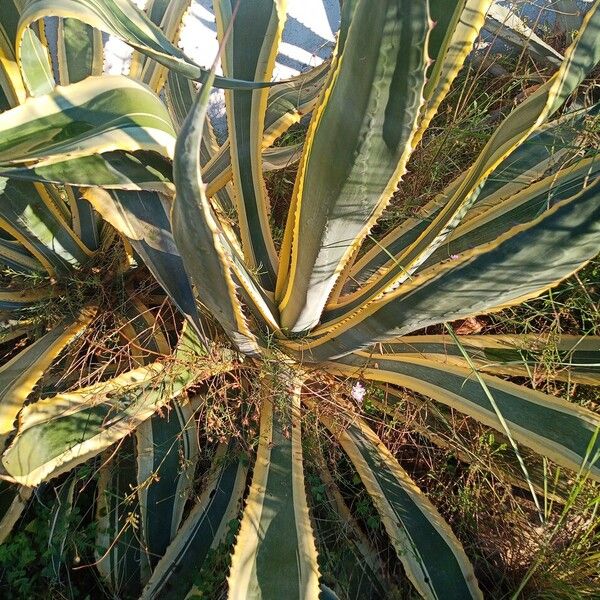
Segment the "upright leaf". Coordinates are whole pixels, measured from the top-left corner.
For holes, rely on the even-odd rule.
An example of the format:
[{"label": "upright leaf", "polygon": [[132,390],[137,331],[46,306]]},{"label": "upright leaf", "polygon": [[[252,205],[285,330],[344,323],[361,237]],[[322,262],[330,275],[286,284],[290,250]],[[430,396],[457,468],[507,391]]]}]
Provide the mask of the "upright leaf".
[{"label": "upright leaf", "polygon": [[426,3],[398,0],[374,3],[364,0],[356,3],[345,47],[336,62],[320,104],[311,121],[288,219],[277,288],[283,326],[295,332],[311,329],[316,323],[339,274],[383,211],[402,175],[412,150],[411,141],[415,131],[421,105],[426,66],[425,47],[429,24]]},{"label": "upright leaf", "polygon": [[[269,91],[262,89],[251,93],[242,90],[226,91],[226,101],[233,179],[236,190],[236,202],[245,259],[251,267],[259,270],[260,281],[267,289],[274,290],[277,258],[270,227],[268,198],[262,172],[263,133],[265,122],[265,115]],[[222,42],[227,28],[232,27],[224,43],[223,66],[224,73],[229,77],[262,81],[271,78],[285,19],[285,0],[218,0],[214,4],[220,38]]]}]

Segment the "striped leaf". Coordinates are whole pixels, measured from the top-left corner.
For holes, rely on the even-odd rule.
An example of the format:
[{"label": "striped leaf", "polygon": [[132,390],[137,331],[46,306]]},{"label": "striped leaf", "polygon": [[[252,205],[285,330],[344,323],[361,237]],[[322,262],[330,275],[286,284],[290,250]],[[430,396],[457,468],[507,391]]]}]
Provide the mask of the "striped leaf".
[{"label": "striped leaf", "polygon": [[178,193],[173,205],[171,214],[173,235],[187,272],[195,286],[199,299],[219,322],[227,334],[243,353],[256,353],[256,346],[253,335],[248,328],[235,287],[232,275],[232,256],[216,215],[205,194],[205,186],[200,177],[200,153],[203,128],[210,91],[210,80],[198,96],[178,136],[174,164],[174,177]]},{"label": "striped leaf", "polygon": [[[495,240],[515,226],[530,222],[561,201],[572,197],[593,181],[600,173],[600,162],[592,157],[577,162],[568,168],[551,175],[535,183],[531,183],[509,197],[502,198],[504,187],[486,197],[481,203],[476,204],[464,220],[448,237],[445,243],[436,249],[419,267],[420,272],[443,261],[454,260],[465,252],[484,244]],[[375,266],[387,251],[387,263],[376,277],[371,278],[366,285],[342,298],[323,315],[323,323],[333,326],[336,321],[375,298],[391,285],[403,271],[401,263],[395,262],[395,258],[389,251],[406,242],[409,236],[415,237],[428,221],[424,220],[421,227],[410,228],[409,222],[401,228],[402,233],[394,239],[390,239],[388,248],[383,245],[386,240],[381,242],[381,252],[371,255],[363,265],[368,266]],[[510,184],[505,187],[515,187]]]},{"label": "striped leaf", "polygon": [[416,145],[429,125],[471,50],[479,34],[484,22],[484,16],[492,4],[492,0],[453,0],[449,2],[442,0],[433,0],[428,3],[435,24],[429,38],[427,47],[429,58],[434,61],[423,92],[426,101],[423,107],[418,131],[415,136],[414,145]]},{"label": "striped leaf", "polygon": [[483,598],[476,581],[473,569],[458,540],[427,497],[420,491],[387,448],[363,420],[357,417],[344,429],[327,417],[323,417],[323,422],[330,429],[349,457],[371,497],[409,578],[421,596],[428,599],[440,598],[462,600],[469,598]]},{"label": "striped leaf", "polygon": [[[176,45],[181,31],[183,18],[190,7],[190,0],[151,0],[146,6],[146,13],[151,21],[160,28],[166,39],[172,44]],[[132,58],[129,76],[141,80],[157,93],[161,91],[168,75],[169,69],[141,53],[135,52]]]},{"label": "striped leaf", "polygon": [[302,117],[310,113],[316,106],[329,74],[330,62],[326,61],[319,65],[299,74],[287,81],[278,83],[269,89],[269,93],[264,118],[263,148],[268,147],[295,123],[299,122]]},{"label": "striped leaf", "polygon": [[0,368],[0,439],[3,444],[8,434],[13,431],[15,420],[25,401],[45,371],[70,342],[85,329],[94,316],[93,310],[85,310],[76,321],[65,320],[32,344],[28,346]]},{"label": "striped leaf", "polygon": [[272,390],[266,390],[261,407],[260,441],[251,486],[234,551],[228,581],[230,599],[262,600],[283,598],[310,600],[319,598],[317,557],[305,494],[300,433],[300,383],[288,382],[294,387],[284,392],[289,403],[286,407],[287,414],[273,405]]},{"label": "striped leaf", "polygon": [[[600,438],[594,438],[600,423],[600,417],[594,413],[569,402],[487,375],[481,375],[482,380],[489,391],[513,438],[518,442],[551,459],[558,464],[577,471],[587,459],[590,443],[594,442],[590,453],[593,457],[600,449]],[[333,363],[327,363],[327,369],[333,372],[406,387],[452,407],[503,433],[505,431],[496,411],[479,380],[475,377],[471,368],[444,364],[424,358],[405,357],[401,354],[370,354],[358,352]],[[589,465],[592,478],[600,479],[600,466]]]},{"label": "striped leaf", "polygon": [[482,186],[489,175],[542,124],[558,109],[600,60],[600,45],[595,43],[600,32],[600,0],[597,0],[585,19],[578,36],[567,52],[565,59],[556,74],[518,106],[498,127],[465,176],[453,190],[453,194],[419,237],[403,252],[395,258],[402,269],[388,290],[407,280],[416,270],[445,240],[476,201]]},{"label": "striped leaf", "polygon": [[[465,216],[465,222],[485,208],[498,207],[500,203],[517,194],[546,175],[550,175],[576,153],[579,145],[577,139],[587,117],[596,115],[599,106],[588,109],[574,111],[547,124],[534,133],[506,159],[502,161],[492,174],[486,179],[473,207]],[[351,289],[360,283],[363,289],[357,292],[364,302],[370,297],[365,294],[373,290],[373,284],[377,284],[377,289],[381,289],[402,270],[401,255],[421,234],[454,192],[464,177],[464,172],[442,192],[420,210],[417,216],[407,219],[361,256],[347,272],[345,284]],[[331,299],[329,310],[325,310],[324,321],[344,315],[340,308],[357,297],[353,294],[343,295],[343,279],[338,286],[337,295]],[[444,243],[434,254],[442,254],[447,247]],[[380,275],[396,270],[386,281]],[[436,261],[431,256],[424,264]]]},{"label": "striped leaf", "polygon": [[86,262],[91,254],[57,208],[56,204],[43,187],[31,183],[0,178],[0,228],[10,234],[43,265],[50,275],[54,276],[71,272],[75,267]]},{"label": "striped leaf", "polygon": [[[19,16],[23,14],[23,10],[26,0],[6,0],[7,12],[12,13],[7,20],[10,24],[10,35],[11,47],[16,50],[15,54],[20,70],[19,80],[23,79],[21,85],[25,84],[28,94],[32,96],[44,95],[52,91],[56,84],[50,54],[45,43],[45,23],[41,22],[26,31],[21,32],[18,26]],[[5,16],[3,11],[3,21]]]},{"label": "striped leaf", "polygon": [[[297,76],[288,81],[277,84],[270,88],[264,118],[264,128],[262,144],[263,150],[263,171],[269,170],[268,164],[273,162],[274,153],[285,151],[282,147],[268,148],[272,143],[303,116],[313,110],[326,80],[329,68],[328,62],[323,64]],[[203,171],[203,177],[207,185],[207,194],[210,198],[225,185],[232,177],[230,142],[228,138],[221,147],[216,150]]]},{"label": "striped leaf", "polygon": [[[261,283],[268,289],[274,290],[277,259],[269,222],[269,203],[263,178],[262,155],[266,108],[269,92],[266,88],[249,93],[241,90],[226,91],[227,117],[233,177],[236,193],[236,205],[245,260],[254,269],[258,269]],[[240,79],[261,80],[271,79],[285,19],[285,0],[217,0],[214,5],[220,39],[224,46],[222,64],[224,72],[227,76]],[[228,28],[227,40],[223,41]]]},{"label": "striped leaf", "polygon": [[[556,371],[548,373],[549,378],[592,385],[596,385],[600,380],[600,336],[575,336],[571,335],[551,336],[524,334],[522,335],[466,335],[458,337],[462,346],[467,349],[472,360],[481,370],[494,374],[527,377],[533,377],[537,367],[543,366],[543,355],[551,355]],[[427,335],[423,336],[406,336],[380,346],[387,353],[400,354],[406,357],[422,358],[463,367],[469,366],[459,347],[451,337],[446,335]]]},{"label": "striped leaf", "polygon": [[103,42],[101,32],[92,28],[76,19],[58,19],[57,42],[57,56],[59,71],[59,83],[63,86],[78,82],[90,76],[102,75],[104,58],[103,53]]},{"label": "striped leaf", "polygon": [[307,348],[315,360],[339,356],[364,346],[366,342],[384,341],[393,336],[403,335],[429,325],[494,311],[533,298],[570,275],[598,253],[598,234],[600,227],[600,210],[598,206],[600,179],[574,197],[559,203],[534,221],[515,227],[495,240],[464,253],[458,260],[432,267],[344,323],[338,328],[309,344],[292,346],[302,348],[308,358]]},{"label": "striped leaf", "polygon": [[23,102],[26,96],[26,91],[16,60],[14,49],[20,12],[16,0],[4,0],[2,11],[2,17],[0,21],[0,112]]},{"label": "striped leaf", "polygon": [[[21,41],[17,46],[17,53],[24,57],[31,26],[44,17],[74,18],[84,22],[94,28],[114,36],[155,61],[191,79],[205,82],[209,76],[208,71],[195,63],[173,44],[151,20],[128,0],[28,0],[20,19],[16,39]],[[270,82],[241,81],[216,76],[214,85],[224,88],[242,88],[251,89],[270,86]],[[21,64],[26,80],[30,79],[29,65]]]},{"label": "striped leaf", "polygon": [[136,429],[137,481],[139,487],[140,511],[145,551],[150,564],[153,569],[177,533],[182,517],[185,504],[190,494],[194,473],[198,458],[198,443],[193,410],[189,402],[175,399],[167,416],[156,415],[145,421]]},{"label": "striped leaf", "polygon": [[[402,175],[411,152],[411,143],[420,110],[426,67],[425,47],[429,24],[426,4],[417,2],[383,2],[375,4],[365,1],[357,2],[344,49],[335,65],[321,103],[314,114],[309,129],[287,224],[278,279],[277,293],[280,303],[282,325],[292,331],[303,331],[315,325],[339,274],[382,212]],[[345,100],[350,97],[354,100],[351,105]]]},{"label": "striped leaf", "polygon": [[[490,472],[500,481],[531,493],[531,488],[536,493],[550,501],[565,505],[572,490],[572,480],[570,474],[559,467],[553,469],[544,458],[523,447],[519,448],[519,457],[512,450],[510,440],[502,433],[495,433],[487,438],[491,455],[483,456],[476,450],[472,452],[473,436],[471,427],[467,426],[463,433],[454,426],[452,411],[449,407],[421,400],[414,393],[410,394],[391,385],[381,385],[380,388],[385,395],[384,401],[374,398],[370,400],[376,409],[396,420],[412,431],[447,452],[460,461],[473,466],[473,470],[485,469]],[[416,419],[411,416],[406,419],[406,407],[407,403],[419,409],[420,417]],[[521,458],[526,466],[527,477],[518,459]]]},{"label": "striped leaf", "polygon": [[144,86],[122,76],[106,76],[90,78],[37,98],[30,99],[22,105],[0,114],[0,167],[3,173],[12,177],[35,179],[86,186],[93,185],[131,189],[142,187],[167,191],[172,189],[167,159],[173,156],[175,133],[166,110],[158,98]]},{"label": "striped leaf", "polygon": [[105,582],[117,597],[137,597],[148,574],[148,567],[141,544],[140,519],[139,505],[135,491],[137,483],[136,476],[135,444],[133,437],[127,437],[122,441],[117,449],[107,453],[102,465],[98,482],[96,518],[97,523],[96,544],[96,566]]},{"label": "striped leaf", "polygon": [[243,461],[226,455],[227,446],[223,445],[217,451],[208,481],[200,498],[185,521],[163,557],[156,566],[151,577],[143,591],[141,600],[176,600],[187,597],[210,550],[217,547],[227,532],[229,523],[238,516],[245,486],[247,471]]},{"label": "striped leaf", "polygon": [[18,273],[29,274],[40,274],[44,269],[42,265],[26,248],[23,244],[15,240],[9,240],[0,238],[0,265],[5,268],[10,269]]},{"label": "striped leaf", "polygon": [[315,513],[314,522],[320,552],[324,547],[325,561],[335,565],[336,589],[340,590],[343,596],[349,600],[382,600],[397,592],[387,581],[385,567],[377,551],[350,510],[325,461],[324,457],[319,455],[317,462],[318,475],[323,485],[328,502],[319,502],[319,498],[314,498],[311,507]]},{"label": "striped leaf", "polygon": [[110,380],[71,392],[56,395],[25,407],[21,413],[17,435],[3,456],[2,462],[11,479],[24,484],[33,485],[68,471],[129,434],[154,413],[189,386],[202,379],[228,370],[231,366],[225,362],[213,366],[206,359],[202,365],[197,365],[192,371],[183,365],[167,367],[159,362],[124,373]]},{"label": "striped leaf", "polygon": [[52,295],[52,289],[49,287],[38,287],[40,288],[26,289],[0,288],[0,310],[6,311],[10,313],[18,313],[32,307],[41,302],[49,299]]}]

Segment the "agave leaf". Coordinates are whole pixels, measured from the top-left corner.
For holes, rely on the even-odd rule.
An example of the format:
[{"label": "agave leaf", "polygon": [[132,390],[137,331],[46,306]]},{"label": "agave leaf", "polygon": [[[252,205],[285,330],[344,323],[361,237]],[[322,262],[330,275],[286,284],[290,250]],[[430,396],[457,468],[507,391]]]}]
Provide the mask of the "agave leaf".
[{"label": "agave leaf", "polygon": [[[494,2],[490,7],[486,15],[485,29],[495,36],[512,45],[528,51],[534,56],[542,59],[553,65],[560,65],[564,57],[553,48],[547,44],[529,27],[525,24],[513,10],[496,2]],[[560,8],[556,11],[560,12]]]},{"label": "agave leaf", "polygon": [[232,257],[216,216],[205,194],[205,187],[200,176],[200,152],[203,126],[206,116],[210,90],[210,79],[198,96],[178,136],[174,164],[174,176],[178,194],[173,204],[171,215],[174,239],[180,251],[187,272],[195,286],[199,298],[221,324],[227,334],[243,353],[256,353],[257,349],[254,337],[249,329],[238,298],[232,276]]},{"label": "agave leaf", "polygon": [[600,175],[600,161],[593,157],[588,159],[584,159],[561,171],[529,186],[506,200],[497,203],[497,196],[489,199],[477,212],[470,215],[448,238],[446,243],[435,251],[422,265],[419,269],[424,270],[444,260],[455,257],[472,248],[492,241],[516,225],[526,223],[542,215],[544,211],[580,192]]},{"label": "agave leaf", "polygon": [[[278,276],[277,294],[280,304],[282,326],[293,331],[303,331],[315,325],[339,274],[383,211],[403,173],[412,149],[411,144],[420,110],[426,67],[425,47],[429,24],[426,4],[407,1],[396,3],[357,2],[344,49],[335,65],[320,105],[314,114],[309,129],[288,220]],[[349,96],[353,99],[350,111],[346,100]]]},{"label": "agave leaf", "polygon": [[327,505],[334,516],[329,513],[322,519],[317,515],[313,520],[318,538],[328,554],[328,559],[335,567],[336,587],[344,592],[344,596],[350,600],[383,600],[391,594],[392,590],[384,577],[386,570],[377,552],[350,511],[321,453],[320,452],[316,464],[320,480],[323,482],[328,501]]},{"label": "agave leaf", "polygon": [[441,0],[432,0],[429,5],[435,25],[429,37],[427,51],[434,63],[423,91],[426,102],[423,107],[421,120],[413,144],[417,144],[433,118],[456,76],[462,67],[476,40],[484,23],[484,16],[492,4],[492,0],[453,0],[449,2]]},{"label": "agave leaf", "polygon": [[34,485],[68,471],[90,458],[136,429],[140,424],[188,387],[202,379],[228,370],[231,366],[225,361],[213,365],[206,358],[201,369],[198,364],[189,368],[183,364],[167,365],[159,362],[124,373],[112,379],[79,390],[46,398],[24,408],[21,414],[17,435],[3,456],[2,461],[9,476],[16,481]]},{"label": "agave leaf", "polygon": [[[202,174],[203,180],[207,185],[207,197],[214,196],[222,210],[229,215],[235,214],[235,204],[233,198],[233,191],[228,183],[231,176],[231,166],[229,150],[220,149],[209,117],[207,114],[202,132],[202,137],[200,151],[200,163],[203,169]],[[194,83],[180,75],[171,71],[168,76],[164,92],[166,103],[176,128],[179,133],[188,114],[193,106],[197,93]],[[218,189],[209,192],[206,166],[214,160],[216,155],[220,155],[223,161],[217,161],[218,165],[215,175],[218,179]],[[225,172],[217,172],[220,168]]]},{"label": "agave leaf", "polygon": [[52,296],[53,290],[49,287],[38,287],[40,288],[26,289],[22,290],[6,288],[0,288],[0,309],[12,313],[16,313],[32,306],[44,300],[46,300]]},{"label": "agave leaf", "polygon": [[[269,223],[269,203],[263,178],[262,156],[265,115],[269,92],[266,88],[250,93],[240,90],[226,91],[227,117],[233,178],[236,191],[236,204],[245,259],[251,268],[259,270],[260,281],[266,289],[274,290],[277,265],[277,257]],[[237,2],[233,0],[217,0],[214,4],[219,36],[223,45],[222,64],[226,76],[245,79],[262,80],[271,78],[285,20],[285,0],[254,0]],[[226,30],[228,34],[224,42]]]},{"label": "agave leaf", "polygon": [[[507,157],[485,181],[473,207],[466,214],[463,223],[479,213],[485,207],[490,208],[506,200],[537,181],[544,175],[550,175],[575,154],[578,149],[577,139],[586,118],[597,114],[598,104],[591,108],[571,112],[545,125],[528,137],[526,141]],[[401,269],[400,256],[421,234],[455,191],[465,177],[464,172],[430,202],[420,210],[417,216],[408,218],[354,262],[340,279],[324,316],[326,320],[339,317],[346,311],[337,310],[354,296],[344,289],[344,282],[350,287],[360,283],[363,288],[357,292],[365,299],[364,294],[372,289],[374,284],[379,282],[379,276],[391,269]],[[441,253],[448,246],[442,245],[435,253]],[[432,263],[431,256],[424,264]]]},{"label": "agave leaf", "polygon": [[0,228],[5,230],[23,245],[46,269],[51,276],[69,273],[74,267],[87,261],[91,253],[86,247],[61,214],[53,200],[41,185],[0,178]]},{"label": "agave leaf", "polygon": [[475,202],[486,179],[494,170],[564,103],[566,99],[579,85],[600,60],[600,45],[595,43],[600,31],[600,0],[597,0],[585,19],[578,36],[568,50],[565,59],[556,73],[513,111],[496,130],[452,195],[425,230],[408,248],[397,257],[397,264],[402,265],[402,270],[392,283],[392,287],[407,280],[416,270],[445,240]]},{"label": "agave leaf", "polygon": [[98,76],[103,74],[103,42],[101,32],[92,28],[76,19],[58,19],[57,42],[57,55],[59,71],[59,79],[60,85],[67,85],[81,81],[89,76]]},{"label": "agave leaf", "polygon": [[69,520],[72,513],[75,486],[77,479],[73,473],[62,484],[53,488],[55,498],[53,498],[52,507],[50,518],[50,529],[48,535],[48,545],[51,555],[51,560],[54,576],[59,581],[61,577],[61,571],[65,562],[65,546],[69,529]]},{"label": "agave leaf", "polygon": [[291,348],[301,349],[315,360],[341,355],[364,346],[368,342],[384,341],[393,336],[403,335],[429,325],[494,311],[535,297],[574,272],[598,253],[598,235],[600,224],[598,197],[600,190],[600,178],[575,196],[559,203],[533,221],[513,228],[495,240],[466,252],[457,260],[432,267],[354,316],[329,333],[309,344],[290,344]]},{"label": "agave leaf", "polygon": [[[79,82],[90,76],[98,76],[103,74],[104,51],[101,32],[92,28],[77,19],[58,19],[56,56],[58,63],[58,82],[63,86]],[[91,250],[97,250],[100,244],[97,219],[90,204],[81,198],[79,192],[67,187],[64,192],[68,198],[69,205],[73,218],[73,228],[87,247]]]},{"label": "agave leaf", "polygon": [[242,461],[226,455],[227,446],[222,444],[215,456],[208,481],[200,498],[186,519],[161,560],[157,564],[149,581],[144,589],[140,600],[152,600],[156,599],[175,600],[186,597],[193,586],[200,569],[210,550],[217,547],[227,532],[230,521],[236,518],[239,512],[246,481],[247,469]]},{"label": "agave leaf", "polygon": [[251,486],[234,551],[228,581],[230,599],[244,598],[250,600],[264,598],[315,599],[319,597],[317,556],[305,495],[300,434],[300,383],[290,382],[293,388],[285,392],[289,405],[289,414],[283,414],[281,409],[274,406],[271,396],[273,390],[266,391],[261,406],[261,422],[259,447]]},{"label": "agave leaf", "polygon": [[[263,170],[269,170],[268,164],[273,161],[274,154],[285,151],[283,147],[269,148],[273,142],[304,115],[312,111],[315,106],[329,71],[329,62],[323,64],[297,76],[288,81],[277,84],[270,89],[264,117],[264,129],[262,145],[263,149]],[[210,161],[204,168],[203,177],[207,185],[207,194],[210,198],[219,191],[232,177],[230,143],[229,138],[220,148],[216,149]]]},{"label": "agave leaf", "polygon": [[14,0],[6,0],[3,4],[2,18],[0,21],[0,111],[21,103],[26,99],[26,92],[16,60],[14,52],[14,48],[19,17],[19,10]]},{"label": "agave leaf", "polygon": [[[458,227],[448,237],[446,242],[435,250],[419,267],[421,271],[447,260],[455,260],[464,253],[478,246],[491,242],[517,225],[529,223],[560,201],[568,199],[579,192],[600,174],[600,161],[592,157],[579,161],[573,165],[526,187],[509,197],[502,199],[501,194],[503,188],[487,197],[485,201],[477,205]],[[392,259],[387,263],[387,270],[382,269],[379,275],[373,278],[363,287],[340,299],[337,304],[324,314],[323,321],[331,327],[335,325],[336,319],[347,317],[348,313],[375,298],[393,282],[403,270],[401,263],[394,264]],[[409,233],[405,227],[401,228],[407,233],[390,240],[390,246],[384,247],[381,241],[381,253],[372,255],[367,265],[375,266],[385,252],[392,250],[399,245],[405,243],[408,236],[416,236],[419,227]],[[394,256],[389,253],[387,259]],[[423,221],[423,228],[428,221]]]},{"label": "agave leaf", "polygon": [[182,259],[173,239],[169,217],[171,206],[165,198],[154,192],[115,191],[109,193],[97,187],[87,191],[85,196],[106,221],[129,240],[135,250],[178,308],[200,335],[203,335],[195,300],[192,289],[184,268]]},{"label": "agave leaf", "polygon": [[[173,186],[166,180],[169,169],[160,162],[173,156],[175,134],[167,112],[158,98],[144,86],[121,76],[90,77],[90,78],[37,98],[31,98],[22,105],[0,114],[0,165],[2,172],[12,177],[31,178],[85,186],[98,185],[138,189],[140,185],[151,189],[170,190]],[[141,164],[134,151],[148,158],[147,164]],[[153,157],[147,152],[155,152],[159,157]]]},{"label": "agave leaf", "polygon": [[80,190],[76,188],[67,187],[62,188],[68,200],[72,222],[72,227],[85,246],[91,251],[97,251],[106,240],[110,232],[102,231],[101,237],[100,224],[100,218],[95,212],[90,202],[83,198]]},{"label": "agave leaf", "polygon": [[286,131],[295,123],[299,122],[302,117],[312,111],[316,105],[329,73],[330,67],[330,61],[325,61],[320,65],[311,68],[287,81],[278,83],[269,89],[269,93],[264,118],[263,148],[269,147]]},{"label": "agave leaf", "polygon": [[[481,378],[491,394],[513,437],[516,441],[551,459],[558,464],[577,471],[588,458],[600,450],[600,439],[594,439],[600,423],[600,417],[592,412],[576,405],[549,395],[491,376],[482,374]],[[336,373],[357,376],[367,379],[406,387],[452,407],[503,433],[504,429],[493,406],[478,379],[474,377],[472,369],[420,358],[407,357],[401,354],[372,354],[358,352],[341,359],[335,363],[327,363],[327,369]],[[590,473],[593,478],[600,479],[600,466],[589,465]],[[593,440],[593,448],[588,448]]]},{"label": "agave leaf", "polygon": [[94,311],[87,309],[75,320],[65,320],[32,344],[27,347],[0,368],[0,439],[3,445],[7,435],[13,430],[15,420],[25,401],[45,371],[68,344],[85,329],[94,316]]},{"label": "agave leaf", "polygon": [[[47,46],[42,42],[45,38],[45,23],[41,22],[21,34],[18,27],[19,17],[23,11],[24,0],[8,0],[4,3],[3,12],[3,20],[8,26],[5,30],[12,54],[17,44],[17,39],[20,47],[14,56],[20,68],[20,74],[12,73],[13,83],[20,87],[25,84],[29,95],[34,96],[48,94],[55,86],[55,80],[50,56]],[[25,98],[21,95],[19,99],[21,103]]]},{"label": "agave leaf", "polygon": [[[183,17],[190,7],[190,0],[160,0],[156,1],[152,0],[146,6],[145,12],[152,23],[158,26],[168,41],[176,46],[182,26]],[[141,80],[157,93],[161,91],[169,73],[168,68],[140,52],[134,52],[131,62],[129,76]]]},{"label": "agave leaf", "polygon": [[198,443],[193,410],[190,402],[174,399],[171,411],[166,416],[156,415],[145,421],[136,429],[137,475],[140,503],[140,511],[145,551],[150,565],[154,568],[175,536],[181,522],[184,508],[190,494],[193,477],[198,458]]},{"label": "agave leaf", "polygon": [[108,452],[100,470],[97,491],[97,504],[96,565],[103,579],[117,596],[137,597],[149,573],[141,541],[139,505],[135,491],[137,486],[136,475],[135,445],[133,437],[127,437],[122,441],[117,449]]},{"label": "agave leaf", "polygon": [[7,240],[0,237],[0,264],[4,267],[11,269],[16,272],[20,273],[29,274],[40,273],[44,271],[44,267],[26,248],[23,244],[16,240]]},{"label": "agave leaf", "polygon": [[409,578],[421,596],[428,599],[440,598],[462,600],[466,598],[483,598],[470,563],[460,543],[428,498],[421,492],[382,442],[363,420],[357,417],[346,427],[342,428],[328,417],[320,415],[321,420],[332,431],[352,462],[371,497]]},{"label": "agave leaf", "polygon": [[[549,378],[591,385],[596,385],[600,377],[600,336],[577,336],[573,335],[545,336],[528,334],[518,335],[468,335],[458,336],[461,345],[467,349],[473,362],[483,371],[494,374],[526,377],[530,377],[544,352],[551,352],[558,368],[556,372],[548,374]],[[382,345],[381,349],[386,353],[401,354],[407,357],[421,358],[464,367],[469,366],[455,341],[448,335],[403,336]]]},{"label": "agave leaf", "polygon": [[[128,0],[26,0],[26,4],[22,12],[17,33],[17,57],[25,55],[25,46],[31,26],[44,17],[57,17],[78,19],[92,27],[114,36],[166,67],[180,73],[189,78],[204,82],[210,77],[208,71],[190,60],[179,48],[175,46],[151,20]],[[270,82],[241,81],[216,76],[214,83],[217,87],[253,89],[268,86]],[[21,64],[27,82],[29,78],[29,65]]]},{"label": "agave leaf", "polygon": [[14,526],[23,512],[34,489],[27,487],[18,485],[4,481],[0,481],[0,544],[2,544],[10,534]]}]

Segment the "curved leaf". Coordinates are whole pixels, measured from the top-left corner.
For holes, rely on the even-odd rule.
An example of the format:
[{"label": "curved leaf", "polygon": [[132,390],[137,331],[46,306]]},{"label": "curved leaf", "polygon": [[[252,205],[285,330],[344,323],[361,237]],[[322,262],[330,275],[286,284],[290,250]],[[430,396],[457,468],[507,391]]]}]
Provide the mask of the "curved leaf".
[{"label": "curved leaf", "polygon": [[82,463],[135,430],[137,426],[189,386],[203,378],[228,370],[231,365],[222,361],[217,366],[204,359],[202,365],[198,365],[192,370],[181,364],[168,367],[159,362],[127,372],[107,381],[73,392],[64,393],[41,400],[24,408],[21,414],[17,435],[3,456],[2,462],[10,477],[19,482],[34,485],[63,473]]},{"label": "curved leaf", "polygon": [[[49,94],[28,100],[22,105],[0,114],[0,167],[3,173],[11,177],[30,178],[84,186],[97,185],[138,189],[139,186],[166,191],[172,189],[160,161],[173,157],[175,133],[166,110],[158,98],[144,86],[121,76],[89,77],[84,81],[60,88]],[[148,158],[144,165],[134,152]]]},{"label": "curved leaf", "polygon": [[[236,191],[235,197],[243,250],[246,262],[250,267],[259,271],[259,280],[266,289],[274,290],[277,265],[277,256],[271,232],[269,216],[269,203],[263,177],[262,156],[265,115],[269,91],[264,89],[251,93],[240,91],[226,91],[226,106],[233,180]],[[216,0],[214,6],[220,40],[224,47],[222,55],[224,73],[231,77],[258,80],[271,79],[285,20],[285,0],[256,0],[236,2],[236,0]]]},{"label": "curved leaf", "polygon": [[199,451],[193,410],[189,402],[174,399],[171,411],[166,416],[156,415],[145,421],[136,429],[137,474],[138,492],[140,500],[140,512],[145,551],[150,565],[154,568],[175,536],[181,523],[184,508],[190,494]]},{"label": "curved leaf", "polygon": [[430,268],[357,315],[342,323],[339,328],[310,343],[289,344],[315,360],[339,356],[374,342],[405,334],[429,325],[494,311],[533,298],[571,274],[596,255],[599,249],[600,209],[598,202],[600,183],[599,179],[579,194],[558,204],[534,221],[515,227],[499,238],[465,253],[459,259]]},{"label": "curved leaf", "polygon": [[[532,377],[537,366],[540,366],[543,355],[550,353],[555,371],[547,374],[550,379],[577,382],[595,386],[600,380],[600,336],[575,336],[571,335],[547,336],[529,334],[517,335],[504,335],[469,335],[457,336],[462,346],[467,349],[473,362],[483,371],[495,374],[528,377]],[[446,364],[451,364],[464,367],[468,365],[455,341],[449,335],[426,335],[422,336],[407,336],[385,343],[381,347],[386,353],[401,354],[407,357],[423,358]]]},{"label": "curved leaf", "polygon": [[440,598],[462,600],[469,598],[483,598],[476,581],[473,569],[458,540],[427,497],[421,492],[382,442],[363,420],[357,417],[346,427],[342,428],[329,418],[320,414],[320,418],[335,436],[356,468],[382,519],[383,523],[410,580],[423,598],[432,599]]},{"label": "curved leaf", "polygon": [[[57,17],[78,19],[93,27],[118,38],[164,66],[174,70],[189,78],[205,82],[209,77],[209,72],[192,61],[177,47],[173,44],[151,20],[128,0],[28,0],[22,13],[17,34],[17,56],[25,56],[23,44],[27,42],[27,34],[31,25],[44,17]],[[271,86],[271,82],[240,81],[217,76],[214,83],[220,88],[241,88],[252,89]],[[26,64],[21,64],[26,81],[31,78]]]},{"label": "curved leaf", "polygon": [[171,205],[165,198],[154,192],[114,191],[110,193],[97,188],[86,191],[85,196],[106,221],[127,238],[156,279],[199,335],[203,336],[195,299],[190,283],[184,268],[184,263],[174,242],[169,215]]},{"label": "curved leaf", "polygon": [[[587,459],[600,450],[600,439],[595,436],[600,423],[600,416],[576,405],[549,395],[490,376],[481,374],[481,378],[492,396],[513,438],[518,442],[553,460],[558,464],[577,471]],[[333,372],[406,387],[452,407],[503,433],[504,429],[495,410],[478,378],[474,377],[472,369],[437,362],[421,358],[414,358],[390,354],[370,354],[359,352],[343,358],[336,363],[327,363],[326,368]],[[600,480],[600,465],[587,465],[593,478]]]},{"label": "curved leaf", "polygon": [[148,574],[148,568],[141,544],[139,506],[135,492],[137,482],[134,438],[128,437],[123,440],[118,448],[107,454],[100,470],[97,491],[96,519],[97,523],[96,544],[96,565],[102,577],[114,593],[121,598],[123,594],[129,597],[137,597]]},{"label": "curved leaf", "polygon": [[205,188],[200,176],[200,152],[203,128],[210,91],[210,80],[198,96],[178,136],[174,165],[174,176],[178,194],[173,204],[171,215],[174,239],[180,251],[186,270],[195,286],[198,296],[224,328],[227,334],[241,351],[250,354],[257,352],[253,334],[249,330],[236,292],[232,275],[232,259],[220,228],[218,219],[206,197]]}]

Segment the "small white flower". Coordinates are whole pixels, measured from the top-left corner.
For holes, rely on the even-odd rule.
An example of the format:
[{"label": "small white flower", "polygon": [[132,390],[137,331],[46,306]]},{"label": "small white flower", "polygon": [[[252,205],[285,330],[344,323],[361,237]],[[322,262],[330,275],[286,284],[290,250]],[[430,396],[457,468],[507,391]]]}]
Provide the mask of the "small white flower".
[{"label": "small white flower", "polygon": [[357,381],[353,385],[351,393],[353,399],[357,402],[362,404],[366,393],[366,389],[362,383]]},{"label": "small white flower", "polygon": [[453,260],[455,260],[459,259],[460,255],[458,254],[452,254],[450,258]]}]

